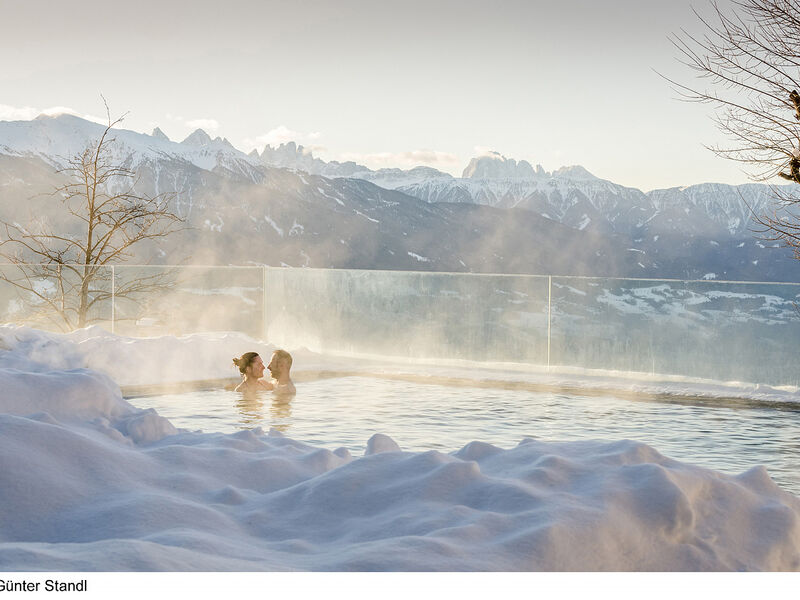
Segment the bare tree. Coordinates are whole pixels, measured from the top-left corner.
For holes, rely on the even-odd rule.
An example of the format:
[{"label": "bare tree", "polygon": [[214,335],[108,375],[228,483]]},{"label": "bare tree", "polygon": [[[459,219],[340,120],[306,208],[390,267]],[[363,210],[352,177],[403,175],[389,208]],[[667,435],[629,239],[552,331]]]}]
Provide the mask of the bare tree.
[{"label": "bare tree", "polygon": [[[671,40],[680,52],[682,62],[694,70],[707,86],[685,85],[669,80],[685,99],[709,104],[716,109],[715,118],[718,127],[730,140],[729,145],[710,147],[719,156],[746,164],[749,176],[755,181],[769,181],[779,177],[800,184],[800,84],[800,0],[732,0],[729,10],[722,9],[716,0],[711,0],[711,18],[705,18],[696,13],[705,31],[702,36],[691,35],[684,30]],[[793,249],[795,258],[800,259],[800,194],[792,187],[771,185],[771,190],[776,203],[771,212],[754,215],[758,230],[766,239],[779,241]]]},{"label": "bare tree", "polygon": [[[136,172],[114,161],[112,151],[115,141],[113,129],[125,116],[113,120],[106,103],[107,124],[98,140],[89,144],[83,152],[69,158],[60,173],[66,177],[66,182],[51,193],[64,209],[51,219],[59,223],[59,232],[54,231],[43,220],[29,227],[0,220],[0,230],[5,234],[0,241],[0,256],[16,266],[16,274],[0,273],[0,279],[10,284],[38,310],[32,311],[36,319],[46,317],[59,328],[68,331],[105,319],[98,316],[98,308],[109,303],[112,297],[111,266],[131,258],[134,246],[148,240],[165,237],[183,228],[183,219],[171,210],[170,205],[176,193],[164,193],[151,196],[139,191],[139,178]],[[114,290],[114,296],[135,301],[148,292],[173,286],[170,272],[162,271],[121,282]],[[70,220],[80,233],[64,233]]]}]

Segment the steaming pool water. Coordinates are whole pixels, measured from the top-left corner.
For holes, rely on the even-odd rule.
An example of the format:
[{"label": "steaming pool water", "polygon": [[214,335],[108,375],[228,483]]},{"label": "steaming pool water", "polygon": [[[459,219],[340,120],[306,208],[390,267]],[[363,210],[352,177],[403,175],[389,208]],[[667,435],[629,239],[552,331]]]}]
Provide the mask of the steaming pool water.
[{"label": "steaming pool water", "polygon": [[439,385],[374,377],[348,376],[297,383],[297,396],[287,401],[268,392],[252,397],[221,389],[155,396],[128,397],[137,408],[153,408],[179,428],[225,433],[261,426],[266,430],[272,427],[297,440],[330,449],[345,447],[354,454],[363,452],[370,437],[376,432],[391,436],[403,450],[417,451],[432,450],[452,452],[477,439],[506,449],[517,445],[525,436],[545,441],[588,439],[631,439],[649,444],[669,457],[736,475],[754,466],[764,465],[773,479],[786,490],[800,494],[800,407],[740,403],[736,406],[705,400],[640,400],[601,396],[569,395],[513,389]]}]

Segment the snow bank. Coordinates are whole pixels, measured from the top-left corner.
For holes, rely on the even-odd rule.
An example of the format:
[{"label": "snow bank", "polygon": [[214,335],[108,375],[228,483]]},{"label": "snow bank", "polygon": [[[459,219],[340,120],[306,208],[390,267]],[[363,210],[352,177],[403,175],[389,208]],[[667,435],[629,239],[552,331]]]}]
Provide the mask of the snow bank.
[{"label": "snow bank", "polygon": [[106,376],[89,370],[83,369],[31,373],[14,369],[0,368],[0,416],[32,416],[35,420],[52,425],[66,424],[104,434],[119,442],[138,444],[154,442],[178,431],[167,419],[159,416],[154,410],[138,410],[123,399],[119,387]]},{"label": "snow bank", "polygon": [[239,377],[239,373],[230,359],[247,351],[256,351],[268,357],[275,348],[239,333],[210,333],[176,337],[131,338],[114,335],[95,325],[69,334],[52,334],[27,327],[0,325],[0,367],[12,367],[35,371],[54,369],[89,368],[109,375],[120,386],[181,382]]},{"label": "snow bank", "polygon": [[[153,411],[138,410],[122,399],[118,386],[104,374],[73,366],[85,358],[81,335],[60,337],[27,330],[4,336],[0,361],[0,570],[609,570],[800,570],[800,500],[778,488],[761,467],[735,477],[671,460],[650,447],[633,441],[544,443],[528,438],[510,450],[475,441],[450,455],[438,452],[403,452],[388,435],[377,434],[369,440],[365,457],[354,457],[345,449],[320,449],[259,429],[226,435],[179,431]],[[137,342],[130,340],[105,347],[104,365],[117,365],[138,355]],[[141,341],[151,353],[181,349],[182,340]]]}]

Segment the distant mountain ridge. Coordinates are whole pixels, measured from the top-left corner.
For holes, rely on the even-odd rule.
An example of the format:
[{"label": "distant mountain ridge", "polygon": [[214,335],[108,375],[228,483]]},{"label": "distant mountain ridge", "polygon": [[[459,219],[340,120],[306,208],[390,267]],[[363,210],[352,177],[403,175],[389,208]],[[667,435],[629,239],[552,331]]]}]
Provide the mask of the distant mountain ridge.
[{"label": "distant mountain ridge", "polygon": [[[213,138],[200,128],[179,143],[172,141],[157,127],[150,136],[122,129],[115,130],[115,160],[126,161],[133,169],[146,162],[163,161],[185,162],[206,170],[225,169],[256,180],[259,166],[288,168],[326,177],[346,177],[366,180],[386,189],[393,189],[429,202],[473,203],[501,208],[525,208],[579,230],[589,227],[633,236],[645,226],[659,233],[717,234],[717,230],[725,230],[732,236],[744,235],[752,224],[751,211],[762,211],[770,201],[770,187],[762,184],[731,185],[707,183],[645,192],[601,179],[577,165],[548,172],[523,160],[518,162],[493,151],[470,160],[460,179],[430,167],[421,166],[406,170],[388,168],[373,170],[353,162],[326,162],[313,156],[311,151],[292,142],[246,154],[236,149],[226,138]],[[0,122],[0,153],[21,156],[37,156],[56,167],[62,167],[64,158],[79,153],[93,136],[98,136],[104,126],[65,114],[57,116],[41,116],[31,121]]]},{"label": "distant mountain ridge", "polygon": [[[139,172],[149,192],[179,191],[176,207],[202,234],[194,233],[193,259],[305,266],[580,274],[650,277],[800,280],[800,262],[753,238],[751,210],[763,210],[770,201],[770,186],[706,184],[644,192],[596,177],[581,166],[563,167],[553,172],[491,152],[472,159],[459,178],[429,167],[372,170],[353,162],[325,162],[294,142],[245,154],[226,140],[197,129],[181,142],[173,142],[157,127],[151,135],[115,129],[114,160]],[[17,215],[28,208],[25,199],[52,178],[52,172],[102,132],[103,126],[68,114],[25,121],[0,122],[0,216]],[[167,262],[172,247],[151,248],[151,257]],[[225,260],[227,246],[238,249]],[[489,234],[493,242],[480,243]],[[505,239],[500,223],[509,231]]]},{"label": "distant mountain ridge", "polygon": [[503,178],[531,178],[546,175],[541,165],[537,165],[536,171],[527,161],[522,160],[518,163],[513,159],[507,159],[496,152],[490,152],[487,156],[472,158],[467,166],[463,171],[462,178],[486,179]]},{"label": "distant mountain ridge", "polygon": [[502,208],[524,208],[575,228],[598,227],[602,230],[636,236],[646,224],[658,233],[726,235],[739,236],[747,234],[752,224],[752,211],[761,212],[771,201],[770,185],[758,184],[733,185],[708,183],[645,192],[598,178],[580,165],[567,166],[548,172],[523,160],[518,162],[493,151],[471,159],[460,179],[430,167],[416,167],[409,170],[393,169],[371,170],[355,163],[326,162],[314,157],[309,150],[290,142],[275,148],[268,147],[257,157],[266,165],[292,168],[329,177],[348,177],[364,179],[387,189],[395,189],[428,202],[466,202]]}]

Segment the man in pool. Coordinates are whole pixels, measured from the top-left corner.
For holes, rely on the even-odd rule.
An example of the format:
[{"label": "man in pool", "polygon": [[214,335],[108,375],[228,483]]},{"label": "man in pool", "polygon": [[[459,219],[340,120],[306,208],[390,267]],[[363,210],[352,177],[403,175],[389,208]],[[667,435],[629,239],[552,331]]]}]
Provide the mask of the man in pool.
[{"label": "man in pool", "polygon": [[290,377],[290,371],[292,364],[292,358],[290,354],[284,350],[280,349],[273,352],[268,368],[272,376],[271,385],[276,394],[296,394],[296,389]]}]

